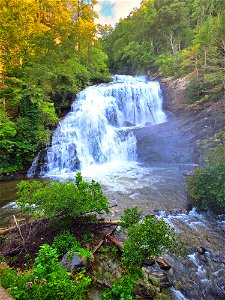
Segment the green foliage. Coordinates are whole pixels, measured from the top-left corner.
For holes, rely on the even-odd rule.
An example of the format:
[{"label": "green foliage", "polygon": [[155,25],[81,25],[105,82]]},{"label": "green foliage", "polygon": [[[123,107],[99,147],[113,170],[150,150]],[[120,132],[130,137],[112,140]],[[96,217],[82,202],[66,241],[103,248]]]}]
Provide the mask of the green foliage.
[{"label": "green foliage", "polygon": [[208,165],[212,166],[225,164],[225,143],[219,145],[209,153],[209,154],[206,161],[207,161]]},{"label": "green foliage", "polygon": [[34,270],[21,272],[17,270],[14,270],[9,268],[1,269],[0,283],[15,299],[26,300],[30,300],[35,299],[39,300],[46,299],[68,299],[80,300],[84,299],[87,289],[91,282],[91,278],[82,276],[72,279],[69,274],[61,265],[58,261],[58,257],[57,250],[46,244],[43,244],[35,261],[33,269]]},{"label": "green foliage", "polygon": [[221,213],[225,213],[225,164],[223,163],[221,164],[217,164],[209,166],[204,169],[196,169],[193,175],[189,178],[188,183],[188,191],[193,201],[194,205],[198,208],[202,210],[206,210],[211,209],[217,212]]},{"label": "green foliage", "polygon": [[131,300],[135,299],[133,295],[133,290],[135,286],[135,284],[138,278],[135,274],[129,274],[120,277],[115,281],[111,289],[109,290],[104,291],[101,297],[101,300]]},{"label": "green foliage", "polygon": [[90,258],[92,257],[92,253],[88,250],[84,248],[81,247],[81,245],[74,236],[68,230],[64,230],[64,231],[55,237],[53,242],[52,247],[57,249],[57,252],[61,257],[69,251],[72,253],[77,252],[79,252],[82,256],[86,258]]},{"label": "green foliage", "polygon": [[53,182],[23,181],[18,184],[18,195],[21,197],[16,201],[24,213],[39,215],[43,215],[47,218],[55,218],[61,216],[68,218],[75,218],[90,213],[104,211],[108,212],[108,201],[102,192],[100,184],[93,180],[89,183],[82,180],[81,172],[76,174],[75,184],[72,182],[67,182],[63,183],[59,182]]},{"label": "green foliage", "polygon": [[194,205],[198,208],[202,210],[207,210],[211,209],[216,212],[221,213],[225,213],[225,145],[224,141],[223,132],[221,134],[221,140],[222,144],[218,145],[210,152],[205,160],[208,165],[204,168],[200,168],[196,169],[188,181],[188,191],[193,201]]},{"label": "green foliage", "polygon": [[159,219],[154,216],[146,216],[142,221],[128,228],[128,239],[124,243],[123,256],[122,260],[124,264],[130,268],[141,265],[142,260],[147,257],[154,255],[160,255],[164,252],[168,250],[169,251],[175,250],[178,246],[176,242],[175,237],[172,232],[171,228],[167,225],[163,219]]},{"label": "green foliage", "polygon": [[12,171],[17,171],[17,167],[12,165],[11,164],[11,157],[13,157],[16,146],[14,140],[14,138],[16,134],[16,130],[15,125],[10,119],[7,115],[5,111],[3,106],[1,107],[0,105],[0,174],[3,173],[3,174],[8,173]]},{"label": "green foliage", "polygon": [[203,0],[185,0],[181,1],[175,0],[168,1],[162,0],[142,1],[140,7],[136,9],[126,18],[120,21],[112,31],[112,28],[105,28],[106,32],[103,32],[103,38],[104,48],[109,57],[109,66],[114,73],[139,73],[144,71],[150,74],[158,72],[163,75],[179,77],[194,71],[196,77],[189,87],[189,103],[201,103],[210,99],[215,100],[221,98],[224,94],[224,70],[225,62],[224,58],[225,30],[225,1]]},{"label": "green foliage", "polygon": [[127,229],[136,224],[140,221],[142,213],[141,212],[137,207],[135,207],[133,208],[124,210],[124,214],[120,219],[120,226],[123,228]]},{"label": "green foliage", "polygon": [[75,236],[70,233],[70,231],[66,230],[64,230],[64,231],[55,237],[53,242],[52,246],[57,249],[57,253],[61,256],[62,256],[70,250],[72,249],[70,248],[75,248],[81,247],[80,244],[75,237]]},{"label": "green foliage", "polygon": [[197,78],[192,79],[187,86],[187,101],[192,104],[195,103],[202,103],[210,99],[216,101],[220,99],[223,95],[224,94],[223,79],[223,75],[219,71],[215,73],[206,74],[202,77],[197,79]]},{"label": "green foliage", "polygon": [[2,137],[2,145],[0,145],[0,175],[23,170],[28,168],[38,151],[49,142],[51,131],[56,125],[60,117],[68,111],[76,93],[91,82],[108,81],[109,73],[106,63],[107,57],[101,48],[101,44],[97,39],[97,27],[94,22],[95,17],[94,6],[96,1],[71,1],[55,0],[39,2],[35,0],[25,1],[7,0],[0,0],[0,49],[0,118],[3,110],[5,116],[3,120],[5,130],[0,127],[0,141]]},{"label": "green foliage", "polygon": [[172,54],[170,53],[165,53],[161,54],[160,54],[155,61],[155,64],[159,67],[159,71],[163,72],[166,75],[170,75],[172,73],[174,62],[174,58]]}]

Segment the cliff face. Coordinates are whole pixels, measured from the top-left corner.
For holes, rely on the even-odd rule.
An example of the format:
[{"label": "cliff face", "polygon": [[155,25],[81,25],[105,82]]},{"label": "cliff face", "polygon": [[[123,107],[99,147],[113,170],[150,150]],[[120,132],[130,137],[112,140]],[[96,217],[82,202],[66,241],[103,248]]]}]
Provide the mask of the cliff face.
[{"label": "cliff face", "polygon": [[[183,133],[191,136],[191,142],[197,147],[199,155],[199,164],[205,156],[208,150],[213,148],[217,144],[221,143],[221,133],[225,128],[225,96],[217,101],[208,101],[199,105],[191,105],[187,103],[186,87],[192,76],[190,73],[189,75],[179,79],[169,78],[164,78],[160,79],[164,100],[164,110],[175,115],[179,118],[184,119],[183,126],[188,128]],[[181,128],[182,131],[185,128]]]},{"label": "cliff face", "polygon": [[163,78],[160,80],[162,89],[164,96],[164,109],[166,110],[173,111],[185,109],[188,109],[186,91],[186,87],[190,80],[192,76],[192,74],[190,74],[186,76],[181,78],[175,79],[172,77],[167,78]]},{"label": "cliff face", "polygon": [[[187,85],[192,77],[192,73],[182,78],[175,79],[171,77],[169,78],[164,78],[160,80],[163,94],[164,98],[164,110],[174,112],[181,115],[185,111],[191,111],[195,122],[199,122],[204,128],[211,128],[207,131],[211,136],[216,133],[224,129],[225,123],[225,95],[220,100],[216,101],[208,101],[202,104],[197,105],[193,105],[188,104],[187,100],[186,89]],[[199,127],[197,125],[196,131]]]}]

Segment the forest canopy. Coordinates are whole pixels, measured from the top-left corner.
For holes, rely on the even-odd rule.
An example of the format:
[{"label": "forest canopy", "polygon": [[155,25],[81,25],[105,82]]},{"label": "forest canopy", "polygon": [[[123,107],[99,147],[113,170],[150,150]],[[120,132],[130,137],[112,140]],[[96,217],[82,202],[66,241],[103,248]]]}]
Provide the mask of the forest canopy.
[{"label": "forest canopy", "polygon": [[0,0],[0,118],[0,175],[24,170],[30,165],[34,157],[41,148],[48,143],[52,128],[56,125],[60,117],[67,111],[76,93],[80,91],[87,84],[108,80],[107,56],[103,51],[97,36],[98,32],[97,26],[94,22],[96,15],[94,8],[96,1],[74,0]]},{"label": "forest canopy", "polygon": [[225,80],[225,0],[142,0],[140,8],[134,10],[127,18],[120,20],[114,30],[111,28],[106,28],[103,36],[104,48],[109,58],[110,69],[115,73],[139,74],[144,73],[154,74],[154,73],[178,77],[193,72],[193,80],[190,84],[189,89],[189,102],[192,103],[196,101],[203,102],[209,99],[217,100],[224,94]]}]

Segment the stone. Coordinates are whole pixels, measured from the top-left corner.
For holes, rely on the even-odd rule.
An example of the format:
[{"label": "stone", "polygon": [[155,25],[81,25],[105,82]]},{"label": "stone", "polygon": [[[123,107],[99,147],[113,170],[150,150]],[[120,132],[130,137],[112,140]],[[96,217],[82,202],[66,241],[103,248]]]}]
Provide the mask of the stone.
[{"label": "stone", "polygon": [[220,255],[215,254],[211,254],[210,256],[211,260],[215,262],[216,263],[221,263],[225,264],[225,255],[223,254],[218,254]]},{"label": "stone", "polygon": [[68,251],[63,257],[60,263],[61,263],[62,267],[67,269],[67,270],[71,271],[84,268],[87,262],[86,258],[82,256],[79,252],[74,252]]},{"label": "stone", "polygon": [[150,258],[148,259],[143,259],[142,261],[142,265],[145,266],[153,266],[155,264],[155,260]]},{"label": "stone", "polygon": [[3,300],[12,300],[15,299],[11,297],[1,285],[0,288],[0,299]]},{"label": "stone", "polygon": [[169,264],[164,258],[160,257],[157,259],[156,260],[156,261],[159,265],[161,269],[165,270],[169,270],[171,267]]},{"label": "stone", "polygon": [[[208,291],[211,295],[217,299],[225,299],[225,279],[221,279],[217,280],[211,283],[209,287],[208,286]],[[214,298],[212,298],[214,299],[216,299]]]},{"label": "stone", "polygon": [[152,285],[149,283],[142,281],[144,280],[139,279],[136,284],[133,292],[134,294],[136,299],[148,300],[152,300],[155,299],[156,292],[156,288]]},{"label": "stone", "polygon": [[172,284],[169,280],[167,275],[164,272],[160,271],[162,272],[153,272],[148,274],[148,278],[150,281],[158,283],[160,287],[171,287],[172,285]]},{"label": "stone", "polygon": [[131,127],[135,125],[134,124],[128,121],[124,121],[123,126],[127,127]]},{"label": "stone", "polygon": [[203,255],[204,253],[205,255],[206,249],[203,247],[199,247],[197,250],[199,254]]}]

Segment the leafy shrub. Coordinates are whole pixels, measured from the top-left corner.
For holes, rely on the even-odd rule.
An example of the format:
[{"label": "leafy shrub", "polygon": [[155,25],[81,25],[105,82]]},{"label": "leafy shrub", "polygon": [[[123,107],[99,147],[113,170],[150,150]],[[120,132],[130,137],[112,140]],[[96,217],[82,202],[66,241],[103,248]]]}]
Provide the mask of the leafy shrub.
[{"label": "leafy shrub", "polygon": [[56,250],[45,243],[41,248],[37,257],[35,260],[35,264],[32,271],[28,271],[22,272],[8,268],[2,269],[0,271],[0,283],[15,299],[26,300],[38,299],[36,300],[48,299],[81,300],[85,298],[85,294],[87,290],[87,286],[91,284],[91,279],[82,275],[75,277],[75,280],[72,280],[68,272],[64,269],[62,267],[58,261],[58,255]]},{"label": "leafy shrub", "polygon": [[137,207],[135,207],[130,209],[124,210],[124,214],[120,219],[120,224],[122,228],[126,228],[127,229],[132,226],[136,224],[140,221],[142,213],[141,212]]},{"label": "leafy shrub", "polygon": [[73,252],[71,253],[78,252],[85,258],[90,258],[92,257],[92,253],[88,250],[84,248],[81,247],[81,245],[73,235],[67,230],[65,230],[54,238],[54,241],[52,246],[56,249],[57,249],[57,252],[61,257],[69,251]]},{"label": "leafy shrub", "polygon": [[218,164],[210,166],[204,169],[196,169],[193,175],[189,178],[188,183],[188,191],[193,200],[194,205],[198,208],[202,210],[206,210],[211,209],[217,212],[225,213],[225,163],[222,164]]},{"label": "leafy shrub", "polygon": [[159,71],[168,76],[174,76],[178,78],[179,77],[183,75],[184,75],[183,71],[181,67],[182,56],[181,55],[179,52],[175,55],[172,55],[174,54],[167,52],[169,53],[163,53],[159,55],[157,55],[155,60],[155,64],[159,69]]},{"label": "leafy shrub", "polygon": [[201,99],[203,95],[202,94],[202,85],[195,79],[193,80],[191,80],[189,84],[188,83],[186,91],[187,95],[187,98],[189,103],[193,103],[200,100]]},{"label": "leafy shrub", "polygon": [[196,79],[196,78],[191,80],[187,86],[187,98],[189,103],[202,103],[210,99],[214,101],[216,101],[220,99],[224,94],[223,81],[222,77],[219,72],[217,73],[213,72],[215,73],[206,74],[205,76],[200,76],[200,78]]},{"label": "leafy shrub", "polygon": [[225,164],[225,143],[218,146],[212,151],[209,154],[206,160],[208,164],[212,166],[215,165]]},{"label": "leafy shrub", "polygon": [[110,290],[108,290],[104,291],[101,297],[101,300],[119,300],[117,299],[126,300],[131,300],[135,299],[133,296],[133,290],[135,286],[135,284],[138,278],[135,274],[127,274],[129,275],[122,276],[117,279]]},{"label": "leafy shrub", "polygon": [[128,239],[124,243],[123,255],[122,260],[124,264],[130,268],[140,265],[143,259],[150,256],[155,255],[159,255],[168,250],[175,250],[178,246],[176,242],[173,234],[170,227],[167,225],[163,219],[158,219],[154,216],[146,216],[142,221],[128,228]]},{"label": "leafy shrub", "polygon": [[67,252],[72,248],[81,247],[79,242],[77,240],[74,235],[71,234],[68,230],[64,230],[63,232],[58,235],[54,238],[54,241],[52,246],[57,249],[58,254],[61,256],[65,254]]},{"label": "leafy shrub", "polygon": [[100,184],[92,179],[91,183],[82,180],[81,172],[76,174],[75,184],[72,182],[64,182],[66,183],[58,182],[45,182],[31,181],[33,182],[23,181],[18,184],[18,194],[20,197],[17,203],[21,208],[24,213],[32,214],[38,216],[43,215],[47,218],[55,218],[61,216],[68,218],[74,218],[93,212],[99,212],[103,210],[108,212],[108,201],[102,192]]}]

